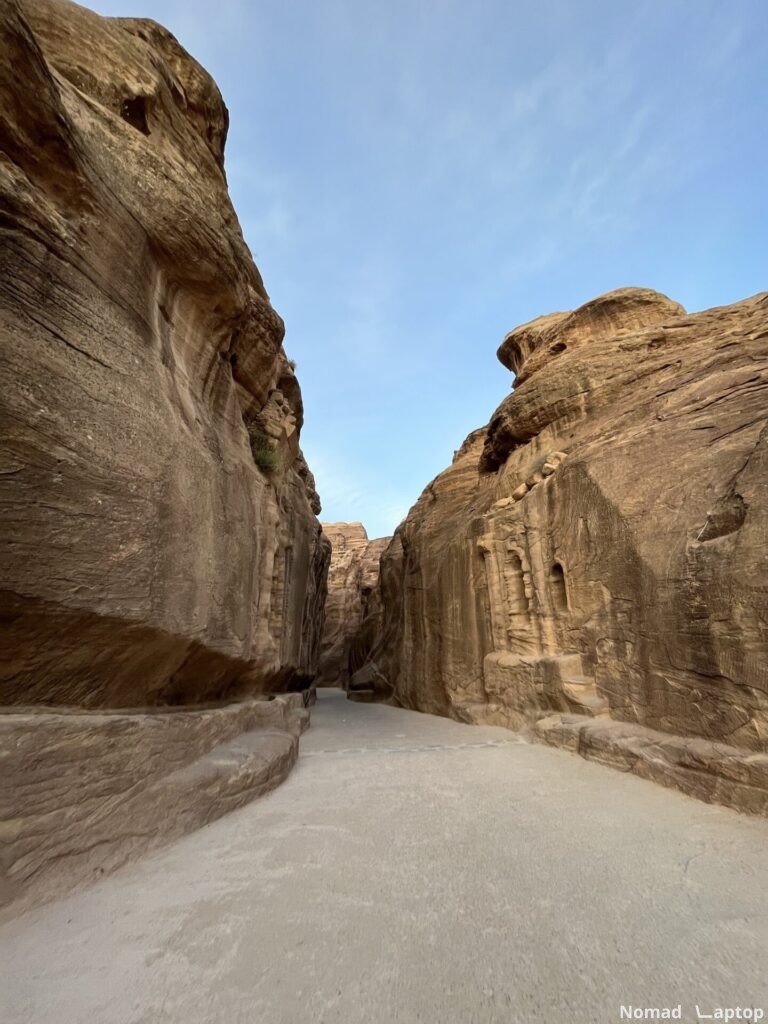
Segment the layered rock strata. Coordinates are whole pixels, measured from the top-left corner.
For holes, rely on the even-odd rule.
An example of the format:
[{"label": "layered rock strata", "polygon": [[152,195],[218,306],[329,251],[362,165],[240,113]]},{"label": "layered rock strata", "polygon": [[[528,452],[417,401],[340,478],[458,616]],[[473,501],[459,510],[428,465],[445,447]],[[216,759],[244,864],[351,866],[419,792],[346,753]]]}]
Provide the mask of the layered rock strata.
[{"label": "layered rock strata", "polygon": [[100,877],[131,860],[225,814],[273,788],[284,779],[297,759],[299,737],[309,720],[300,694],[285,694],[270,700],[250,700],[217,708],[157,712],[13,713],[0,715],[0,819],[3,823],[0,847],[0,915],[14,913]]},{"label": "layered rock strata", "polygon": [[383,554],[379,595],[383,614],[366,653],[365,675],[379,699],[464,720],[508,725],[702,796],[749,810],[768,810],[768,294],[692,315],[663,295],[644,289],[620,289],[570,312],[545,316],[510,333],[498,356],[517,375],[513,390],[486,426],[469,436],[449,467],[428,486]]},{"label": "layered rock strata", "polygon": [[317,681],[318,685],[348,688],[350,676],[359,666],[356,662],[353,646],[360,643],[360,632],[362,621],[370,616],[378,582],[380,557],[391,538],[369,539],[361,522],[349,523],[322,523],[323,532],[331,544],[331,559],[328,580],[328,591]]},{"label": "layered rock strata", "polygon": [[[299,384],[282,345],[284,331],[244,241],[227,190],[223,161],[228,114],[214,81],[164,28],[149,20],[103,18],[64,0],[0,0],[0,695],[0,901],[19,906],[93,877],[256,796],[281,779],[295,759],[303,705],[317,668],[329,548],[317,520],[320,503],[298,442],[304,414]],[[258,697],[292,689],[306,692],[265,702]]]},{"label": "layered rock strata", "polygon": [[179,704],[305,686],[315,673],[328,553],[316,516],[320,504],[298,444],[303,415],[300,387],[282,346],[283,323],[273,309],[245,243],[227,192],[222,160],[229,116],[215,83],[166,30],[152,21],[104,18],[61,0],[0,0],[0,194],[2,198],[0,266],[0,516],[3,539],[0,548],[0,703],[106,707]]}]

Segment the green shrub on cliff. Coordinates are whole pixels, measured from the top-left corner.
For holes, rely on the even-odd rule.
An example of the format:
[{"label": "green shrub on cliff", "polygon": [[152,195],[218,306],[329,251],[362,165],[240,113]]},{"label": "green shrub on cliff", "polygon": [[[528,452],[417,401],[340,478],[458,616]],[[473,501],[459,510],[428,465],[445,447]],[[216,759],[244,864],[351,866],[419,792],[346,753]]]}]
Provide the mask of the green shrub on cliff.
[{"label": "green shrub on cliff", "polygon": [[251,449],[255,464],[266,474],[274,473],[280,467],[280,457],[274,446],[274,442],[258,427],[250,424],[248,431]]}]

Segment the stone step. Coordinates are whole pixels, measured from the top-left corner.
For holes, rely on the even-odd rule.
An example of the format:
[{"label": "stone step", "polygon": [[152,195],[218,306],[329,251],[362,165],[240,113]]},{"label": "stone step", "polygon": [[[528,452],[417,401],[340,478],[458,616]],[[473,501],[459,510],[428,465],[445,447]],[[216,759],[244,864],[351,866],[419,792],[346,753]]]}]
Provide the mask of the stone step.
[{"label": "stone step", "polygon": [[577,653],[564,653],[551,657],[545,659],[552,662],[556,665],[561,678],[581,676],[583,669],[581,655]]},{"label": "stone step", "polygon": [[607,701],[603,698],[595,694],[579,699],[578,704],[579,708],[582,713],[594,718],[601,717],[609,717],[609,706]]},{"label": "stone step", "polygon": [[583,675],[570,675],[563,679],[564,684],[571,686],[595,687],[595,679]]},{"label": "stone step", "polygon": [[655,731],[642,725],[601,718],[596,721],[582,714],[558,714],[538,720],[534,727],[534,736],[543,742],[569,750],[585,758],[666,786],[677,788],[700,800],[723,804],[748,813],[768,815],[768,754],[698,738]]},{"label": "stone step", "polygon": [[[163,827],[163,841],[168,841],[234,809],[270,790],[285,778],[295,762],[298,751],[298,737],[279,729],[258,728],[216,746],[205,755],[188,765],[158,780],[151,793],[155,811],[165,807],[166,815]],[[146,792],[143,804],[149,803]]]},{"label": "stone step", "polygon": [[568,700],[578,708],[580,712],[591,717],[606,717],[609,712],[609,706],[607,701],[597,693],[595,681],[585,676],[572,676],[563,681],[563,690]]}]

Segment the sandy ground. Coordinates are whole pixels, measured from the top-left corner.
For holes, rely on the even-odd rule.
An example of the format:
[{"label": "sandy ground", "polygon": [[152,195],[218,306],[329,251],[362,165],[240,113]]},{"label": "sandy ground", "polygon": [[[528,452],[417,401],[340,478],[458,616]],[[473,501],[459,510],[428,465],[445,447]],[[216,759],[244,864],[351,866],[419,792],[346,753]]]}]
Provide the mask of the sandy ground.
[{"label": "sandy ground", "polygon": [[339,692],[323,691],[296,770],[279,790],[79,894],[21,917],[0,930],[0,1022],[14,1024],[226,1024],[537,1022],[619,1022],[621,1007],[682,1007],[682,1021],[724,1008],[768,1008],[768,823],[693,800],[550,748],[528,745],[502,729],[469,726],[387,707],[349,704]]}]

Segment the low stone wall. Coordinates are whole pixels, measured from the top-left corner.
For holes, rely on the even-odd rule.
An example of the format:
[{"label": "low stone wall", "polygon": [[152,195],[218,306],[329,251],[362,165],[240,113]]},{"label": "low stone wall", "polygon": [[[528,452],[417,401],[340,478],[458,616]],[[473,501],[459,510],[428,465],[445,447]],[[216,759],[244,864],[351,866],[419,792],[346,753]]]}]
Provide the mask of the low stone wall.
[{"label": "low stone wall", "polygon": [[565,748],[585,758],[679,790],[705,802],[722,804],[749,813],[768,815],[768,755],[708,740],[667,734],[638,725],[603,719],[589,719],[579,715],[562,715],[556,714],[539,720],[534,727],[534,737],[548,744]]},{"label": "low stone wall", "polygon": [[0,919],[56,897],[80,885],[96,879],[152,849],[192,831],[275,787],[286,777],[297,758],[299,737],[310,721],[300,693],[221,707],[191,710],[79,713],[56,712],[10,713],[0,715],[0,909]]}]

